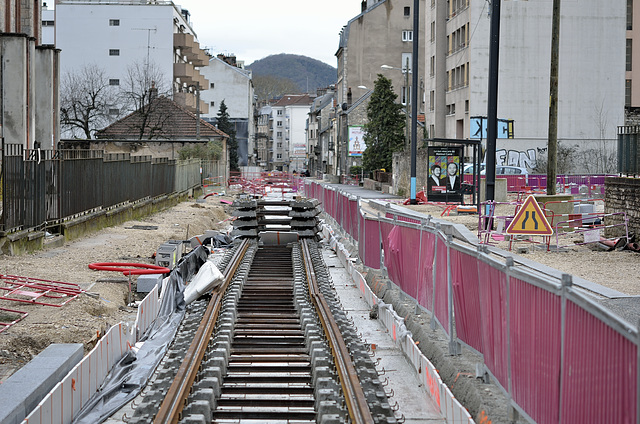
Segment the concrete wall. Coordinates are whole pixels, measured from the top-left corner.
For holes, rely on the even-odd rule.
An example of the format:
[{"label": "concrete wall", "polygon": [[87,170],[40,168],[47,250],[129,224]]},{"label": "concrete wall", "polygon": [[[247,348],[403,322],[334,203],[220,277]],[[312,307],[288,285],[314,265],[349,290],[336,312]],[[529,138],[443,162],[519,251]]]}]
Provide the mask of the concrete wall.
[{"label": "concrete wall", "polygon": [[[629,222],[629,232],[633,232],[637,237],[640,236],[640,178],[612,177],[605,178],[605,213],[626,212]],[[607,236],[620,236],[624,235],[622,227],[615,227],[607,230]],[[611,225],[622,223],[622,217],[615,216],[605,218],[605,225]]]},{"label": "concrete wall", "polygon": [[17,35],[1,34],[0,39],[0,50],[2,57],[2,65],[0,69],[2,90],[2,134],[6,143],[27,145],[29,124],[28,117],[28,81],[29,46],[34,43],[24,35]]},{"label": "concrete wall", "polygon": [[56,148],[57,140],[59,140],[59,102],[58,98],[59,90],[59,51],[51,47],[38,47],[36,51],[35,63],[38,70],[38,77],[35,81],[35,97],[36,97],[34,110],[35,114],[35,140],[38,141],[43,149],[52,150]]}]

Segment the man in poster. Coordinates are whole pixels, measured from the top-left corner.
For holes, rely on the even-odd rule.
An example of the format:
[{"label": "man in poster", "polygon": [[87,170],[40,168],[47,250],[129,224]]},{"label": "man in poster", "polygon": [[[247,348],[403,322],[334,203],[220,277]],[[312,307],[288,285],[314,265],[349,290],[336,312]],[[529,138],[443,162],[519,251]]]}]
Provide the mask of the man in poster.
[{"label": "man in poster", "polygon": [[447,165],[447,170],[446,183],[447,191],[451,191],[456,192],[460,190],[460,177],[458,174],[458,170],[459,168],[457,163],[453,162],[449,162]]},{"label": "man in poster", "polygon": [[441,174],[441,168],[439,164],[435,164],[431,166],[431,173],[427,183],[428,191],[441,191],[437,189],[440,187],[444,188],[440,178]]}]

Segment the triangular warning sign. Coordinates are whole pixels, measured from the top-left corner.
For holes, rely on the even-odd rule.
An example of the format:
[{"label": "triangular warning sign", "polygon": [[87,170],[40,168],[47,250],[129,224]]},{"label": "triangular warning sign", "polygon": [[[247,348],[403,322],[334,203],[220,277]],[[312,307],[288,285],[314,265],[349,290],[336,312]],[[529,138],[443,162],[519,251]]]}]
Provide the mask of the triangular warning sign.
[{"label": "triangular warning sign", "polygon": [[529,195],[508,227],[506,231],[507,234],[516,235],[534,235],[549,236],[553,234],[553,231],[539,205],[533,195]]}]

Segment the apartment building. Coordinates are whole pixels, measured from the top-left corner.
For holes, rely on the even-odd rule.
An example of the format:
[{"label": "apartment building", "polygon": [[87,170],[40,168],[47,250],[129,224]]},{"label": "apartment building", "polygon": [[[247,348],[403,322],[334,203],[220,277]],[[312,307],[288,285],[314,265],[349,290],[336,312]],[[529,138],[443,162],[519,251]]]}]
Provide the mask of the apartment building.
[{"label": "apartment building", "polygon": [[[87,65],[94,64],[102,68],[108,76],[110,85],[116,88],[125,84],[133,67],[148,73],[159,93],[169,95],[180,105],[192,112],[196,112],[196,90],[209,88],[209,82],[199,70],[209,64],[209,57],[199,46],[196,33],[190,24],[190,12],[168,0],[103,0],[96,2],[85,0],[57,0],[55,6],[55,46],[61,50],[61,73],[76,71]],[[209,105],[200,99],[200,113],[206,115],[209,111]],[[113,110],[116,115],[123,111]]]},{"label": "apartment building", "polygon": [[293,172],[294,170],[298,172],[306,168],[306,134],[307,116],[313,97],[307,94],[285,95],[271,105],[268,134],[269,134],[267,168],[271,170],[276,170]]},{"label": "apartment building", "polygon": [[[599,141],[615,139],[616,127],[624,123],[624,27],[625,11],[623,2],[602,2],[595,0],[561,2],[561,17],[559,84],[558,137],[560,143],[583,152],[593,148]],[[486,138],[486,131],[479,124],[487,114],[490,21],[488,3],[480,0],[449,0],[445,2],[430,0],[424,15],[427,37],[422,43],[427,72],[424,76],[427,108],[425,119],[430,136],[446,138]],[[533,168],[538,158],[545,158],[547,146],[552,6],[550,2],[504,0],[501,4],[501,13],[498,118],[513,121],[513,139],[498,138],[496,163]],[[627,77],[627,98],[631,97],[631,84]],[[582,171],[577,163],[575,171]]]},{"label": "apartment building", "polygon": [[[625,86],[625,106],[627,113],[627,124],[632,125],[636,125],[640,124],[640,66],[634,58],[640,58],[640,0],[627,0],[626,19],[626,41]],[[634,15],[634,8],[636,12]]]},{"label": "apartment building", "polygon": [[320,176],[324,174],[335,175],[337,168],[339,155],[336,149],[336,132],[337,128],[336,121],[336,95],[335,91],[332,87],[328,89],[318,90],[318,95],[313,101],[309,109],[308,116],[307,130],[308,162],[308,168],[311,174],[315,176]]},{"label": "apartment building", "polygon": [[[364,0],[362,4],[361,13],[349,21],[342,29],[338,49],[336,53],[338,70],[336,92],[338,104],[345,105],[344,111],[373,89],[375,81],[380,73],[392,81],[394,91],[398,96],[398,100],[405,105],[410,105],[413,60],[413,0]],[[346,114],[339,114],[338,147],[338,152],[346,152],[348,141],[348,119]],[[424,113],[424,60],[419,60],[418,108],[418,114]],[[338,163],[334,168],[334,174],[346,173],[351,162],[343,154],[339,154]],[[421,25],[419,31],[420,40],[424,40],[424,13],[427,1],[420,0]]]},{"label": "apartment building", "polygon": [[201,69],[203,76],[209,81],[209,85],[201,94],[201,98],[209,107],[208,113],[200,115],[207,121],[215,124],[217,119],[221,102],[224,101],[231,121],[234,125],[238,147],[239,166],[256,165],[257,152],[255,150],[255,136],[254,115],[255,105],[254,89],[251,70],[244,69],[243,62],[237,61],[235,56],[220,54],[209,59],[209,65]]}]

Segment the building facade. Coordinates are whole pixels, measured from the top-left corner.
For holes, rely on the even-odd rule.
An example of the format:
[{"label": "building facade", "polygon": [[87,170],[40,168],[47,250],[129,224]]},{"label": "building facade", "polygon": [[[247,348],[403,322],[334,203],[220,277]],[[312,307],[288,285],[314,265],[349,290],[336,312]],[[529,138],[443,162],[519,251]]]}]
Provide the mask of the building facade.
[{"label": "building facade", "polygon": [[[373,89],[375,81],[380,74],[392,81],[393,89],[398,96],[398,101],[410,108],[413,59],[413,0],[368,0],[362,2],[361,13],[349,21],[341,31],[338,49],[336,53],[338,70],[336,92],[338,104],[346,110],[356,101]],[[418,81],[418,114],[424,113],[424,59],[419,57]],[[348,121],[341,119],[337,142],[339,152],[348,151]],[[342,153],[339,157],[339,162],[334,170],[334,174],[347,173],[352,161]],[[424,13],[426,1],[420,0],[421,25],[419,31],[420,40],[424,40]]]},{"label": "building facade", "polygon": [[[113,90],[118,90],[133,79],[141,77],[135,73],[142,73],[147,78],[152,78],[155,86],[161,95],[169,95],[179,104],[196,113],[197,88],[209,87],[209,82],[199,70],[208,65],[209,58],[199,45],[196,34],[191,25],[189,12],[171,1],[159,0],[151,2],[143,0],[107,0],[96,2],[77,0],[57,0],[55,7],[55,46],[61,50],[61,72],[63,76],[67,73],[77,71],[88,65],[96,65],[103,69]],[[200,100],[200,113],[208,114],[208,104]],[[114,119],[131,111],[113,109]]]},{"label": "building facade", "polygon": [[[39,2],[6,1],[0,11],[0,55],[1,59],[0,74],[0,128],[6,154],[23,155],[19,150],[38,148],[52,150],[56,148],[60,138],[59,111],[60,52],[51,46],[43,45],[41,25],[42,7]],[[14,145],[20,147],[9,149],[7,145]]]},{"label": "building facade", "polygon": [[[605,4],[594,0],[577,2],[562,2],[561,21],[559,80],[558,135],[559,143],[577,156],[572,170],[576,172],[602,172],[606,169],[589,169],[591,155],[601,148],[611,151],[615,146],[616,127],[624,122],[624,67],[623,58],[625,10],[621,2]],[[447,138],[486,138],[486,130],[481,127],[482,118],[487,116],[490,20],[488,3],[477,0],[453,0],[446,2],[431,1],[425,12],[427,39],[423,41],[426,72],[424,76],[427,109],[425,118],[430,137]],[[513,120],[513,139],[499,138],[497,142],[496,164],[513,165],[534,169],[539,159],[546,159],[548,128],[548,114],[552,8],[548,2],[506,1],[501,2],[498,119]]]},{"label": "building facade", "polygon": [[271,105],[271,124],[270,131],[268,169],[293,172],[299,172],[307,166],[306,152],[307,152],[306,138],[307,116],[313,98],[307,94],[285,95]]},{"label": "building facade", "polygon": [[256,106],[251,71],[243,68],[241,62],[237,62],[235,57],[231,56],[218,55],[209,59],[209,65],[201,70],[203,75],[209,82],[209,87],[201,93],[201,98],[209,107],[208,113],[200,115],[207,121],[215,123],[221,102],[224,101],[231,121],[235,125],[239,162],[240,166],[255,166],[257,157],[255,142],[254,110]]}]

